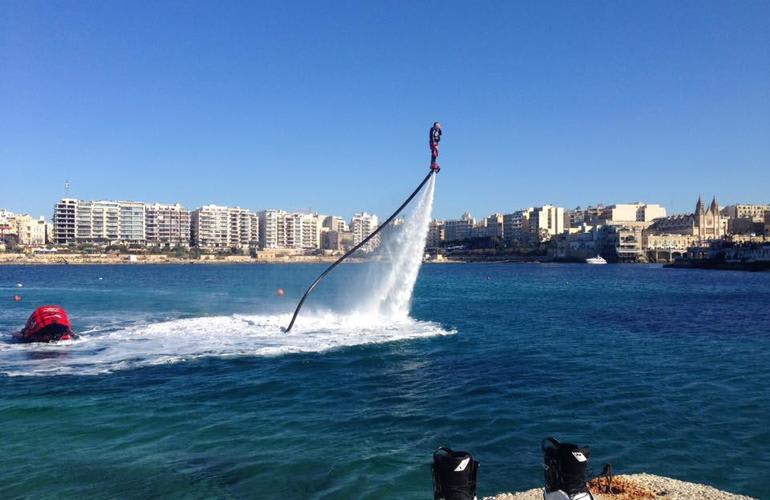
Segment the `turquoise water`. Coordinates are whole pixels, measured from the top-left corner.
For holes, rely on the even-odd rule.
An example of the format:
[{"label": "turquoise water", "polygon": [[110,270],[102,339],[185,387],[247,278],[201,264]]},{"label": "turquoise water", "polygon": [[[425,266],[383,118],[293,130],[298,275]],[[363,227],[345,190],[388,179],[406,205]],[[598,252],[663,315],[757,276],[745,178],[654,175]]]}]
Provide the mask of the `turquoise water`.
[{"label": "turquoise water", "polygon": [[[279,333],[304,286],[323,268],[313,265],[219,266],[115,266],[0,267],[0,444],[0,497],[341,498],[430,498],[430,452],[441,444],[472,451],[481,463],[479,485],[481,495],[533,487],[541,483],[539,440],[547,435],[591,445],[594,470],[611,461],[619,472],[648,471],[765,498],[770,497],[770,352],[770,274],[664,269],[652,266],[504,265],[423,265],[413,299],[412,319],[392,322],[349,312],[350,304],[366,292],[367,265],[349,265],[318,289],[290,337]],[[59,303],[67,309],[83,339],[67,346],[12,345],[6,335],[23,324],[31,309],[44,303]],[[287,289],[285,298],[275,296],[277,286]]]}]

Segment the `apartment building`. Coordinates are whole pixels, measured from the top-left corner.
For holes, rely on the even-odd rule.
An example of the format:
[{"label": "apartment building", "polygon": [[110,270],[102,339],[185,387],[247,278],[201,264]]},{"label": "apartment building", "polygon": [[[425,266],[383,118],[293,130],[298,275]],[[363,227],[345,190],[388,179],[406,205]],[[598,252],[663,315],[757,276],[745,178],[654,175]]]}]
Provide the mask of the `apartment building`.
[{"label": "apartment building", "polygon": [[137,245],[146,243],[145,208],[145,203],[141,202],[118,202],[118,238],[120,242],[127,244],[132,244]]},{"label": "apartment building", "polygon": [[269,249],[284,248],[286,243],[286,220],[287,212],[280,210],[269,209],[259,212],[259,240],[261,248]]},{"label": "apartment building", "polygon": [[229,207],[210,204],[201,207],[195,210],[190,214],[191,240],[192,245],[205,250],[218,250],[232,248],[242,249],[256,246],[259,236],[259,220],[257,215],[249,210],[238,207]]},{"label": "apartment building", "polygon": [[564,232],[564,209],[561,207],[557,207],[550,205],[543,205],[532,210],[529,220],[529,235],[536,241],[545,241],[556,235],[560,234]]},{"label": "apartment building", "polygon": [[349,231],[349,226],[347,222],[341,217],[337,216],[328,216],[323,219],[322,227],[328,229],[332,231],[343,232]]},{"label": "apartment building", "polygon": [[37,219],[25,214],[23,215],[18,215],[13,219],[13,223],[18,239],[19,244],[28,247],[36,247],[43,246],[48,242],[49,236],[49,225],[43,216]]},{"label": "apartment building", "polygon": [[606,223],[620,223],[639,222],[644,223],[651,222],[656,219],[666,217],[666,212],[665,208],[657,204],[649,204],[638,202],[631,204],[616,204],[607,206],[599,217]]},{"label": "apartment building", "polygon": [[312,250],[320,248],[321,220],[317,214],[307,213],[291,213],[285,215],[285,233],[286,237],[285,248]]},{"label": "apartment building", "polygon": [[147,244],[168,248],[177,247],[186,247],[190,246],[191,228],[191,221],[190,212],[178,203],[173,205],[156,203],[145,205],[145,228]]},{"label": "apartment building", "polygon": [[[350,226],[353,236],[353,244],[358,245],[378,227],[378,218],[376,215],[364,212],[354,214]],[[368,243],[361,249],[366,252],[372,252],[378,245],[379,241],[373,241],[377,239],[373,237],[373,240]]]},{"label": "apartment building", "polygon": [[736,204],[732,205],[729,205],[723,208],[721,212],[723,216],[735,219],[743,218],[750,219],[755,222],[763,222],[766,212],[770,212],[770,205],[764,204]]},{"label": "apartment building", "polygon": [[509,242],[516,241],[523,241],[527,239],[529,235],[529,220],[534,209],[532,208],[525,208],[527,209],[518,210],[512,213],[503,215],[503,236],[505,240]]},{"label": "apartment building", "polygon": [[439,247],[445,239],[445,225],[444,221],[438,220],[433,220],[429,225],[429,227],[426,245],[427,247],[432,248]]},{"label": "apartment building", "polygon": [[475,218],[469,213],[467,212],[462,215],[460,219],[454,220],[446,220],[444,223],[444,227],[445,241],[460,241],[471,237],[473,227],[476,225]]}]

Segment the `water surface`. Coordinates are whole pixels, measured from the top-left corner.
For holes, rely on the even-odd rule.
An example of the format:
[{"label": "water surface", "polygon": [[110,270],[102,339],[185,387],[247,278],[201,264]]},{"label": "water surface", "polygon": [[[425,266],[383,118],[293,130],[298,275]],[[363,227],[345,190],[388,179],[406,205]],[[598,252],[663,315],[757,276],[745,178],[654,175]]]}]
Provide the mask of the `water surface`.
[{"label": "water surface", "polygon": [[[0,497],[34,497],[429,498],[431,489],[430,451],[441,444],[471,450],[480,461],[480,494],[537,487],[542,479],[538,441],[548,435],[592,445],[594,469],[609,461],[621,472],[647,471],[761,497],[770,497],[770,456],[766,444],[770,439],[770,274],[668,269],[651,266],[511,265],[423,265],[415,290],[411,318],[393,323],[351,313],[350,306],[365,290],[366,265],[346,265],[315,293],[291,337],[278,332],[305,286],[323,268],[315,265],[198,266],[102,266],[0,267],[0,329],[5,335],[21,326],[34,306],[57,302],[69,311],[84,340],[65,346],[21,346],[0,340],[0,443]],[[274,296],[278,286],[288,291],[284,299]],[[19,304],[10,299],[18,292],[24,297]]]}]

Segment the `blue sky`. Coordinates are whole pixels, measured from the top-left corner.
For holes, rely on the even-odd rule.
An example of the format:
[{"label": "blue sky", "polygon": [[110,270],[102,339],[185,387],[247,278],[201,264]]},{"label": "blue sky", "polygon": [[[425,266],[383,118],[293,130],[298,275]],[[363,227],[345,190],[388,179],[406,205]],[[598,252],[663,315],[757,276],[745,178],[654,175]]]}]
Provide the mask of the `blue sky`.
[{"label": "blue sky", "polygon": [[435,215],[449,219],[468,209],[477,216],[545,203],[567,206],[647,200],[677,211],[691,211],[697,195],[717,195],[721,203],[770,201],[770,1],[629,2],[404,2],[234,2],[37,1],[0,0],[0,207],[50,216],[52,203],[63,194],[64,179],[70,179],[72,197],[179,202],[190,208],[209,203],[295,210],[309,209],[346,216],[365,209],[385,216],[420,180],[428,167],[427,130],[435,119],[445,125]]}]

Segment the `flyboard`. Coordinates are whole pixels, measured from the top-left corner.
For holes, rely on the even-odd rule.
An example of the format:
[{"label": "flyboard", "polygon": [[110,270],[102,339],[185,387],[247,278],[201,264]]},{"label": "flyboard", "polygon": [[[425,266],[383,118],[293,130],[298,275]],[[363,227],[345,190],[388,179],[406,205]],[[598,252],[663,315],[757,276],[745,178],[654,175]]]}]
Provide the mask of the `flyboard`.
[{"label": "flyboard", "polygon": [[432,167],[430,171],[418,186],[411,194],[384,223],[380,225],[370,234],[322,272],[308,288],[300,300],[296,308],[289,324],[286,328],[282,328],[282,332],[290,332],[304,303],[314,288],[338,265],[362,247],[378,234],[383,229],[391,223],[403,210],[421,190],[433,175],[437,173],[438,169]]}]

